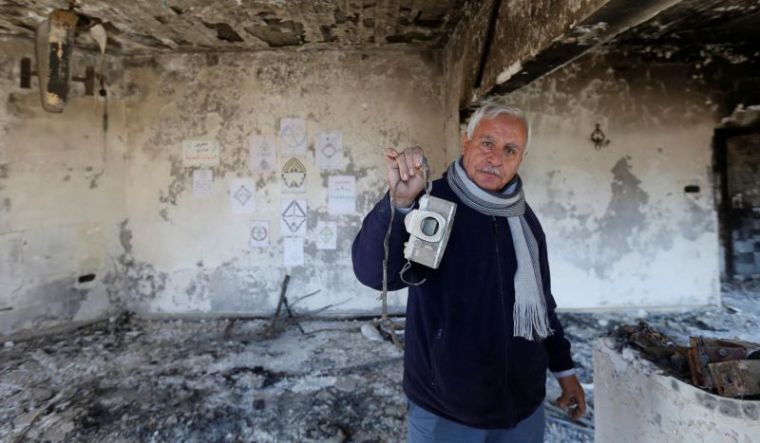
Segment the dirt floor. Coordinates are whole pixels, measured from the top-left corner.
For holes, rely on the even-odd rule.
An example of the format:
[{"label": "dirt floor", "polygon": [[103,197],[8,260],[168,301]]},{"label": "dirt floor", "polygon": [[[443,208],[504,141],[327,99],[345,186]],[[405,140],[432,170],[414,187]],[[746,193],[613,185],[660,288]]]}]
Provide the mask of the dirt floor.
[{"label": "dirt floor", "polygon": [[[264,337],[267,321],[150,321],[124,316],[67,333],[14,343],[8,341],[0,350],[0,441],[139,441],[372,442],[405,440],[406,401],[401,389],[402,353],[390,343],[370,340],[360,332],[362,321],[313,321],[302,324],[305,334],[293,326],[271,340]],[[723,306],[662,313],[640,311],[612,314],[561,314],[580,375],[589,396],[590,410],[582,422],[571,422],[547,401],[547,442],[593,441],[593,379],[591,356],[594,339],[608,334],[616,325],[644,320],[684,344],[689,335],[732,337],[760,341],[760,284],[748,283],[726,287]],[[548,401],[559,395],[556,381],[547,376]]]}]

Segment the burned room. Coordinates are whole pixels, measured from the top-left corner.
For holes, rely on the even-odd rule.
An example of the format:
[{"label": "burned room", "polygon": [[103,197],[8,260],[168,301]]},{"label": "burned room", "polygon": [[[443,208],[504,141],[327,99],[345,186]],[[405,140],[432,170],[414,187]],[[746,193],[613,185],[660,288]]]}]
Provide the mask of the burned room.
[{"label": "burned room", "polygon": [[0,0],[0,442],[46,442],[760,442],[760,3],[756,0]]}]

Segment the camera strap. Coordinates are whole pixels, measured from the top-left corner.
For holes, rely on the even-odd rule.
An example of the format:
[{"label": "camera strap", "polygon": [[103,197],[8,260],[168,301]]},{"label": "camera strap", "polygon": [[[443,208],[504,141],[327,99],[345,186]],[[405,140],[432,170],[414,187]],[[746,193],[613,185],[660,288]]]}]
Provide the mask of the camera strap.
[{"label": "camera strap", "polygon": [[[384,250],[382,291],[379,297],[382,303],[382,314],[380,326],[386,328],[394,344],[400,348],[404,348],[395,333],[396,326],[390,319],[388,315],[387,297],[388,289],[388,269],[389,247],[390,237],[396,210],[395,206],[394,195],[401,180],[398,180],[389,194],[390,206],[390,219],[384,239],[383,246]],[[429,179],[430,168],[427,158],[423,156],[421,170],[425,184],[425,194],[429,196],[432,189],[432,183]],[[423,279],[418,282],[409,282],[404,277],[404,273],[411,268],[411,262],[408,258],[400,271],[399,276],[404,283],[411,286],[417,286],[422,284],[427,280]]]}]

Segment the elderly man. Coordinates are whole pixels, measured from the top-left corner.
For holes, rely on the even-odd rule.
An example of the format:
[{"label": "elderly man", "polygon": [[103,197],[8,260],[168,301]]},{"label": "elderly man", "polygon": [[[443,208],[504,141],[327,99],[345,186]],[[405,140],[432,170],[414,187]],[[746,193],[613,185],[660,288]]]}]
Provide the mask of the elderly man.
[{"label": "elderly man", "polygon": [[524,114],[519,109],[488,102],[473,114],[462,142],[462,156],[450,165],[443,177],[433,182],[431,195],[457,203],[453,229],[442,261],[437,270],[414,264],[401,279],[398,275],[404,265],[403,245],[408,239],[402,215],[412,209],[425,188],[422,170],[424,152],[418,148],[385,151],[389,192],[366,217],[352,247],[354,273],[363,284],[379,290],[382,284],[385,233],[391,223],[391,200],[398,212],[392,220],[388,264],[388,289],[397,290],[407,286],[404,280],[424,283],[409,287],[405,335],[406,339],[403,386],[409,401],[408,434],[409,442],[543,442],[545,377],[547,366],[559,380],[563,395],[556,401],[577,419],[585,412],[584,394],[574,372],[569,345],[555,311],[556,304],[551,292],[545,235],[536,216],[524,200],[522,182],[517,173],[529,143],[530,127]]}]

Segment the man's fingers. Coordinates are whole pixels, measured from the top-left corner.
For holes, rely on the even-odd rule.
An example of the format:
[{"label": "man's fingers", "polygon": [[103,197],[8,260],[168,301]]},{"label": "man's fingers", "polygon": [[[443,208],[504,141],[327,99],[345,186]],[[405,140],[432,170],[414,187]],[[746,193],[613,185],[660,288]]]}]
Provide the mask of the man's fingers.
[{"label": "man's fingers", "polygon": [[584,396],[580,396],[578,400],[578,407],[576,411],[576,415],[578,415],[574,418],[579,418],[585,414],[586,408],[586,404]]},{"label": "man's fingers", "polygon": [[384,152],[385,154],[385,159],[387,167],[394,167],[394,169],[397,162],[396,158],[398,157],[399,153],[392,148],[386,148]]},{"label": "man's fingers", "polygon": [[424,158],[424,152],[421,148],[417,147],[415,147],[413,153],[414,160],[414,164],[417,168],[421,168],[423,164]]},{"label": "man's fingers", "polygon": [[409,176],[414,176],[416,172],[416,167],[414,159],[414,149],[408,149],[404,151],[404,160]]}]

